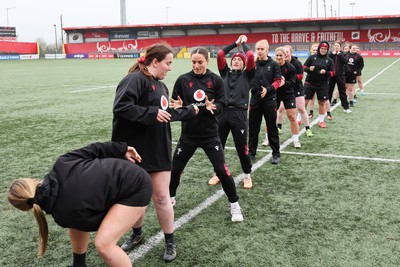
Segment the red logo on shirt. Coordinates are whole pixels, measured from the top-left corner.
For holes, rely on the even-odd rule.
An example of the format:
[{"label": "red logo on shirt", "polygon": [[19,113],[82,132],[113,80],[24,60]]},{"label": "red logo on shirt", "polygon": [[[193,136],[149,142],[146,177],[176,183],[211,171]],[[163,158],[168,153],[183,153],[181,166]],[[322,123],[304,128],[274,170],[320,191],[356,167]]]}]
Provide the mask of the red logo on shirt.
[{"label": "red logo on shirt", "polygon": [[203,90],[199,89],[196,92],[195,90],[194,96],[193,96],[196,101],[203,101],[205,98],[205,92]]},{"label": "red logo on shirt", "polygon": [[207,84],[207,88],[210,88],[208,89],[212,88],[212,84],[213,85],[211,81],[208,81]]},{"label": "red logo on shirt", "polygon": [[154,84],[152,85],[151,86],[154,92],[156,88],[156,86]]},{"label": "red logo on shirt", "polygon": [[160,100],[160,104],[162,109],[165,110],[167,109],[169,104],[167,98],[163,95],[162,95]]},{"label": "red logo on shirt", "polygon": [[189,87],[191,88],[193,86],[193,82],[189,82]]}]

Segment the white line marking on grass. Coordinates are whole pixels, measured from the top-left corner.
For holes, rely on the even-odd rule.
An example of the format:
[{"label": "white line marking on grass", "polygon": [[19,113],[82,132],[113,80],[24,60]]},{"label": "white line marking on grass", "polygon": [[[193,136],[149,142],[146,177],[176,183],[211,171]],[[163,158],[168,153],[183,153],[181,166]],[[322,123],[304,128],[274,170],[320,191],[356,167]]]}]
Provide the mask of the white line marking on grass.
[{"label": "white line marking on grass", "polygon": [[[174,224],[175,230],[179,229],[180,227],[189,222],[200,213],[205,209],[209,207],[223,196],[225,196],[225,194],[221,188],[215,193],[211,196],[206,199],[194,208],[176,220]],[[161,230],[157,234],[151,237],[143,244],[138,247],[128,254],[129,257],[132,262],[144,256],[149,251],[160,243],[164,238],[164,234]],[[252,171],[253,172],[255,171],[263,165],[273,156],[269,153],[253,164]],[[400,58],[390,65],[363,84],[366,85],[390,67],[400,60]],[[280,150],[284,149],[292,142],[291,137],[280,146]],[[242,173],[237,176],[234,179],[236,186],[244,177],[244,173]],[[316,118],[311,124],[310,122],[310,127],[314,125],[319,121]],[[299,133],[301,135],[306,132],[304,127]],[[339,103],[338,103],[330,110],[333,111],[337,107]]]},{"label": "white line marking on grass", "polygon": [[382,95],[386,96],[384,95],[393,96],[400,96],[400,93],[372,93],[368,92],[368,95]]},{"label": "white line marking on grass", "polygon": [[378,73],[367,81],[368,82],[364,83],[365,86],[376,78],[380,75],[385,71],[395,64],[400,60],[400,58],[396,60],[391,64]]},{"label": "white line marking on grass", "polygon": [[[311,153],[301,152],[281,151],[280,154],[297,155],[311,156],[320,157],[328,157],[333,158],[348,159],[367,160],[374,161],[391,162],[400,163],[400,159],[379,158],[373,157],[367,157],[355,156],[345,155],[329,154]],[[270,150],[258,149],[258,151],[262,152],[269,153],[272,151]],[[226,150],[236,150],[236,148],[234,147],[225,147]]]},{"label": "white line marking on grass", "polygon": [[309,153],[299,152],[291,152],[285,151],[287,152],[281,152],[285,154],[299,155],[303,155],[321,157],[327,157],[334,158],[349,159],[368,160],[373,161],[392,162],[400,163],[400,159],[394,159],[382,158],[378,158],[372,157],[374,158],[369,157],[353,156],[342,155],[330,154]]},{"label": "white line marking on grass", "polygon": [[76,93],[90,91],[98,90],[102,90],[110,88],[115,88],[115,86],[98,86],[94,87],[85,89],[82,89],[70,91],[70,93]]}]

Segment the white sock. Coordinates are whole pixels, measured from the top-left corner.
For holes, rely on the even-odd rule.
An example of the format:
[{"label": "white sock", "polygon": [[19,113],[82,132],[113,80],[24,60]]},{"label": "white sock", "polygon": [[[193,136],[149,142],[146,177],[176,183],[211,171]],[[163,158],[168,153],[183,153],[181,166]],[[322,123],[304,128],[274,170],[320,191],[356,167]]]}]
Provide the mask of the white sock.
[{"label": "white sock", "polygon": [[250,173],[245,173],[244,176],[245,180],[247,178],[250,178]]},{"label": "white sock", "polygon": [[231,203],[230,204],[231,208],[236,206],[237,207],[241,208],[240,207],[238,201],[237,202]]},{"label": "white sock", "polygon": [[299,141],[299,134],[293,134],[292,138],[294,142],[295,141]]},{"label": "white sock", "polygon": [[265,133],[265,139],[268,140],[268,133]]},{"label": "white sock", "polygon": [[301,121],[302,119],[301,115],[299,112],[297,115],[297,121]]},{"label": "white sock", "polygon": [[324,115],[319,115],[318,120],[319,118],[319,122],[323,122],[325,117],[325,113]]}]

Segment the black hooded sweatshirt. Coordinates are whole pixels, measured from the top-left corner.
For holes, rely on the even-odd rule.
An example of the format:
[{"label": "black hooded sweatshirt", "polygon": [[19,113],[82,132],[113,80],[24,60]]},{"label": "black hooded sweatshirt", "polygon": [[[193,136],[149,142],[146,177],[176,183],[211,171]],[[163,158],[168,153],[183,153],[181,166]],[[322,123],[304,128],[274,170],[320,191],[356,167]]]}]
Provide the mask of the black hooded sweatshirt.
[{"label": "black hooded sweatshirt", "polygon": [[[309,56],[303,66],[304,70],[307,74],[306,78],[305,83],[314,86],[327,86],[329,81],[329,77],[335,76],[334,63],[332,59],[328,55],[328,51],[324,56],[320,52],[321,44],[327,44],[327,49],[329,52],[329,45],[326,41],[322,41],[318,47],[317,54]],[[319,73],[323,68],[326,72],[323,74]],[[310,69],[311,66],[314,66],[314,70],[312,72]]]}]

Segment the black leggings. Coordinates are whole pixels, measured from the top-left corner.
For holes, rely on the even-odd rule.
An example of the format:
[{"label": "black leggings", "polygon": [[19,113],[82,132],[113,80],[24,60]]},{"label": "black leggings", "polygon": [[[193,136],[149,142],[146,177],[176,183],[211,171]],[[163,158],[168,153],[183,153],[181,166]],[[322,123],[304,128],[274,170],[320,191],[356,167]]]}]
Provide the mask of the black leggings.
[{"label": "black leggings", "polygon": [[176,196],[176,192],[179,185],[181,175],[187,163],[193,155],[198,147],[201,147],[204,151],[212,164],[217,176],[219,177],[223,189],[228,198],[229,202],[233,203],[238,201],[239,198],[236,191],[236,186],[225,162],[223,149],[219,137],[203,138],[193,138],[181,136],[174,153],[173,158],[170,187],[170,196],[172,197]]}]

